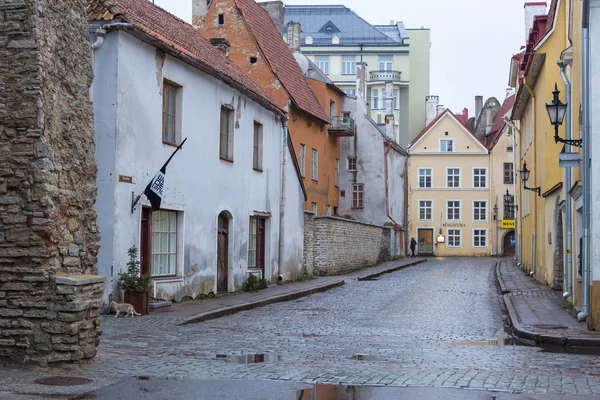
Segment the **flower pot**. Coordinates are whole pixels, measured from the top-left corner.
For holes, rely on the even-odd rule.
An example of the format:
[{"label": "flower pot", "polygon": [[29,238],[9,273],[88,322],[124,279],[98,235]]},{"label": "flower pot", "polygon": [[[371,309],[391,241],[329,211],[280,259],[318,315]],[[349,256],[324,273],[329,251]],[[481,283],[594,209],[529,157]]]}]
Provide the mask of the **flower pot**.
[{"label": "flower pot", "polygon": [[135,311],[143,315],[147,315],[149,312],[149,292],[135,292],[125,291],[124,302],[132,305],[135,309]]}]

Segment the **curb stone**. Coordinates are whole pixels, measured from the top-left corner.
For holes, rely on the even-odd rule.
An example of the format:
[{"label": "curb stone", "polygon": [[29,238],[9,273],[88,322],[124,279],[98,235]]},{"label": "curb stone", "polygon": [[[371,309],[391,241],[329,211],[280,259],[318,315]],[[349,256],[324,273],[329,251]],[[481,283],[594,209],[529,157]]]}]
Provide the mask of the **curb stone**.
[{"label": "curb stone", "polygon": [[394,267],[377,272],[359,276],[358,275],[357,280],[360,281],[365,280],[380,276],[381,275],[393,272],[406,268],[417,265],[426,261],[426,259],[420,259],[404,265]]}]

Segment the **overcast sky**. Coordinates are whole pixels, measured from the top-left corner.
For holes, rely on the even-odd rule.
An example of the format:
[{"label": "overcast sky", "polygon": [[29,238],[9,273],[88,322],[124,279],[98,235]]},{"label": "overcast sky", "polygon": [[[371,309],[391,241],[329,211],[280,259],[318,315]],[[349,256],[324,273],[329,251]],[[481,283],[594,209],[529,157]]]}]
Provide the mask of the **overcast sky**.
[{"label": "overcast sky", "polygon": [[[285,0],[285,4],[344,4],[372,24],[388,24],[391,20],[404,22],[406,28],[418,28],[423,26],[431,29],[431,94],[440,95],[440,103],[458,113],[466,106],[473,116],[475,95],[482,95],[485,99],[494,96],[502,103],[506,93],[510,57],[519,51],[525,40],[523,0],[455,0],[451,1],[445,0]],[[191,18],[191,0],[155,0],[155,3],[189,22]]]}]

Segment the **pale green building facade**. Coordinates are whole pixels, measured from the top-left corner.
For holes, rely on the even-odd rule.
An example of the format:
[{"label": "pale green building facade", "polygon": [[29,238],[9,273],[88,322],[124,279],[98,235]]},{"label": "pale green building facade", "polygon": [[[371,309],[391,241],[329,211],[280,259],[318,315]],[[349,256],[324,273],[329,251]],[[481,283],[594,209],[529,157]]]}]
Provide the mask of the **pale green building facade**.
[{"label": "pale green building facade", "polygon": [[396,142],[405,147],[425,128],[425,99],[430,93],[430,29],[405,29],[403,22],[387,25],[371,25],[345,6],[296,6],[286,5],[284,23],[299,22],[301,30],[300,45],[302,53],[313,61],[332,81],[349,95],[353,95],[356,85],[356,62],[366,62],[368,72],[368,87],[367,92],[370,117],[379,125],[385,125],[386,108],[385,82],[393,82],[393,108]]}]

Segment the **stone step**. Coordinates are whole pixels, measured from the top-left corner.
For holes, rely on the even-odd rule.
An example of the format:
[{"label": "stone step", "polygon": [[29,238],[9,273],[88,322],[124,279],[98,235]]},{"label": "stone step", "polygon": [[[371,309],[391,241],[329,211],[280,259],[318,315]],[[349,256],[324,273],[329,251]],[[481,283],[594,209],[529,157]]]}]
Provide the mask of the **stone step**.
[{"label": "stone step", "polygon": [[151,310],[162,308],[171,307],[172,303],[169,301],[150,301],[149,308]]}]

